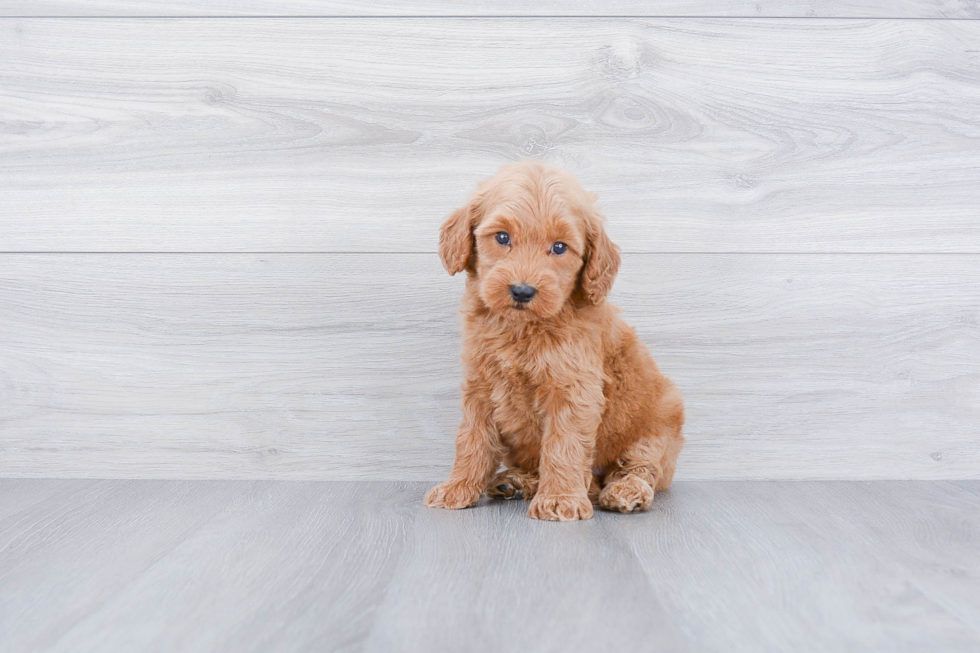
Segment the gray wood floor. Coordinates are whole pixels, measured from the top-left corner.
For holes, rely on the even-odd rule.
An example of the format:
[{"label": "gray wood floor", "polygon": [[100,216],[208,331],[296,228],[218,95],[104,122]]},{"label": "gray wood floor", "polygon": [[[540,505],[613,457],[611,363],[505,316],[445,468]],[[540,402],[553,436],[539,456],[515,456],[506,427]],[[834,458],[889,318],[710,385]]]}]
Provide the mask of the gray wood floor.
[{"label": "gray wood floor", "polygon": [[304,650],[519,651],[627,650],[642,651],[975,651],[980,649],[980,482],[681,482],[658,496],[650,513],[627,516],[599,514],[590,522],[551,525],[526,519],[524,502],[486,503],[468,511],[446,512],[421,507],[425,483],[352,482],[12,480],[0,480],[0,628],[3,650],[20,651],[248,651]]}]

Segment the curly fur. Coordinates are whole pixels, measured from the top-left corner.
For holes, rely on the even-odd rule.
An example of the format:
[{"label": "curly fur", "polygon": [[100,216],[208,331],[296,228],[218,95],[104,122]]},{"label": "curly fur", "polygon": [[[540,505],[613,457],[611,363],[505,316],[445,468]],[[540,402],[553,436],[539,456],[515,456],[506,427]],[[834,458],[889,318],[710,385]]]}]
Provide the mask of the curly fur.
[{"label": "curly fur", "polygon": [[[463,349],[462,419],[456,439],[456,458],[449,478],[426,494],[427,506],[455,509],[473,506],[486,490],[492,498],[530,498],[530,517],[561,521],[591,518],[595,501],[604,509],[626,512],[649,509],[655,492],[670,487],[682,443],[683,403],[679,391],[659,370],[644,345],[607,300],[621,261],[618,247],[607,237],[595,195],[585,192],[569,173],[529,160],[508,165],[480,185],[468,204],[449,215],[440,232],[439,255],[449,274],[467,271],[467,283],[462,301]],[[538,292],[527,305],[518,304],[509,296],[511,284],[531,284]],[[554,255],[550,249],[557,240],[569,246],[564,255]],[[511,244],[500,245],[494,237],[503,230],[511,236]],[[497,474],[501,461],[507,469]]]}]

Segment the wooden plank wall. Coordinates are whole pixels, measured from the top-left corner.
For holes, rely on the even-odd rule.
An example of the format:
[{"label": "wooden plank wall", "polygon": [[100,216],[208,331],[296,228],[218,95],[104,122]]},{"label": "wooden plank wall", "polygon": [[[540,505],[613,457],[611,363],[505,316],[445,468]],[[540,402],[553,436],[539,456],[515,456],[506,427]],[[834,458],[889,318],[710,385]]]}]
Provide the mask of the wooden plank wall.
[{"label": "wooden plank wall", "polygon": [[15,477],[437,479],[451,463],[459,384],[455,307],[463,282],[445,276],[434,253],[439,222],[500,164],[530,155],[568,168],[600,196],[613,235],[627,253],[613,297],[687,396],[690,425],[678,479],[980,478],[980,22],[977,2],[665,2],[651,15],[645,3],[416,3],[410,13],[395,3],[5,2],[0,11],[0,475]]},{"label": "wooden plank wall", "polygon": [[387,0],[360,1],[352,0],[95,0],[5,0],[0,6],[0,16],[305,16],[590,16],[796,17],[865,18],[926,18],[967,19],[980,18],[980,1],[971,0],[659,0],[655,4],[645,0],[419,0],[410,3]]}]

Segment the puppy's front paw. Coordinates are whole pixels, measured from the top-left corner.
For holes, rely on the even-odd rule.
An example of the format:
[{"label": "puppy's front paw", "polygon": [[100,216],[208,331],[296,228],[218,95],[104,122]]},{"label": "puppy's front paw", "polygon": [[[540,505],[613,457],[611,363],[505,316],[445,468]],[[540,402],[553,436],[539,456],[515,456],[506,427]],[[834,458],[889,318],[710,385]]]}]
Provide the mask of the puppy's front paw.
[{"label": "puppy's front paw", "polygon": [[593,515],[593,507],[587,495],[561,496],[552,496],[537,494],[531,502],[528,513],[531,518],[552,521],[569,521],[590,519]]},{"label": "puppy's front paw", "polygon": [[461,483],[452,483],[447,481],[432,488],[427,494],[423,503],[428,507],[451,509],[460,509],[472,506],[477,502],[483,490]]}]

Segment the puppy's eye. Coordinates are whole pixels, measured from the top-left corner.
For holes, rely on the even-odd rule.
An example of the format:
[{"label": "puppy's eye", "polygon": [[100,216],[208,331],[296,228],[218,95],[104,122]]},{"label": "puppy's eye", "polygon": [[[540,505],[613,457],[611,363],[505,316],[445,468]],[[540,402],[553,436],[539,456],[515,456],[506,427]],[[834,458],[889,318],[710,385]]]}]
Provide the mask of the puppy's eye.
[{"label": "puppy's eye", "polygon": [[510,235],[506,232],[498,232],[495,236],[496,242],[501,245],[506,245],[510,244]]},{"label": "puppy's eye", "polygon": [[552,246],[551,251],[552,253],[559,256],[563,255],[567,250],[567,245],[561,242],[557,242]]}]

